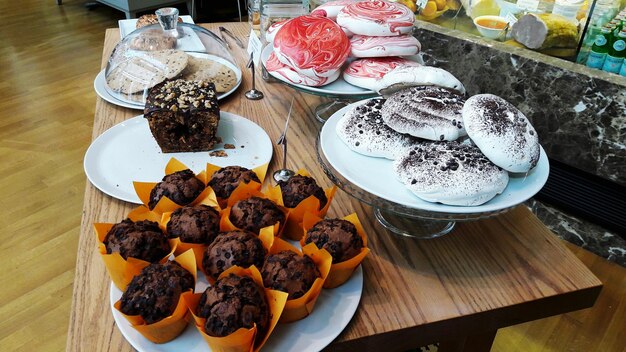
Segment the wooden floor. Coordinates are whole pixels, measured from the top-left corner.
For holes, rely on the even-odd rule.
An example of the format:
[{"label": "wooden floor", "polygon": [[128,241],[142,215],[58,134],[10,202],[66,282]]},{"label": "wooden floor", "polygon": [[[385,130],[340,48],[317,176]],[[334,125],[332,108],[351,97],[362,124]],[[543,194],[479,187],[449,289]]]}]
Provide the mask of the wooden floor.
[{"label": "wooden floor", "polygon": [[[0,351],[59,351],[64,349],[69,316],[80,217],[85,181],[82,166],[82,157],[91,139],[92,122],[96,97],[93,88],[93,79],[98,72],[105,27],[115,27],[124,14],[104,6],[91,11],[84,9],[84,1],[65,1],[61,7],[51,0],[0,1],[0,163],[4,167],[0,188],[0,208],[3,212],[0,223]],[[624,351],[626,347],[626,270],[576,247],[570,246],[606,285],[594,308],[504,329],[498,333],[492,351]]]}]

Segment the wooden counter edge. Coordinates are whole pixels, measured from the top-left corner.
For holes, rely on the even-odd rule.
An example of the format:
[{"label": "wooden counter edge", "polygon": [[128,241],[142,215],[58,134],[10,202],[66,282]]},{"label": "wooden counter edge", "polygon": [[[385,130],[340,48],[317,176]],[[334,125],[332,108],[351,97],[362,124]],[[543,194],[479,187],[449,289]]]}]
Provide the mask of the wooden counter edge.
[{"label": "wooden counter edge", "polygon": [[[580,290],[551,296],[536,301],[509,306],[495,311],[500,322],[505,322],[504,325],[496,326],[493,322],[493,311],[473,314],[473,324],[468,324],[467,317],[450,319],[432,323],[425,327],[420,327],[421,335],[417,336],[412,327],[380,334],[337,343],[341,338],[341,333],[324,351],[340,352],[359,351],[381,351],[393,344],[395,350],[407,350],[447,340],[454,340],[463,339],[469,336],[487,333],[505,327],[552,316],[593,307],[604,285],[600,283]],[[524,319],[517,318],[524,311]],[[425,338],[426,334],[435,338]],[[529,320],[528,316],[535,317]]]}]

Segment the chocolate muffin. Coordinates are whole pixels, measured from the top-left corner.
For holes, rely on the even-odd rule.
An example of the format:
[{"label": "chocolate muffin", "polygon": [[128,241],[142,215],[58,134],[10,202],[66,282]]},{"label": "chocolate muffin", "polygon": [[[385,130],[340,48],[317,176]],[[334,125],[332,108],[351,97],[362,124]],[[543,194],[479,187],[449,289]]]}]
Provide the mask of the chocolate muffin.
[{"label": "chocolate muffin", "polygon": [[279,207],[275,203],[270,200],[258,197],[252,197],[247,199],[241,200],[234,204],[230,211],[229,220],[238,228],[248,230],[258,234],[260,229],[273,225],[277,222],[284,223],[285,219],[285,215]]},{"label": "chocolate muffin", "polygon": [[320,221],[307,231],[305,238],[305,244],[313,242],[320,249],[324,248],[330,253],[333,259],[333,263],[338,263],[350,259],[359,254],[364,245],[362,239],[359,235],[355,226],[351,222],[341,219],[326,219]]},{"label": "chocolate muffin", "polygon": [[205,189],[205,185],[199,180],[191,170],[185,169],[165,176],[152,190],[150,194],[149,208],[153,209],[161,198],[165,196],[177,204],[182,205],[186,205],[190,203]]},{"label": "chocolate muffin", "polygon": [[170,238],[178,238],[183,242],[201,244],[210,244],[219,233],[220,225],[220,213],[208,205],[201,204],[194,206],[186,206],[178,209],[173,212],[167,226],[167,233]]},{"label": "chocolate muffin", "polygon": [[256,284],[251,278],[231,274],[215,282],[216,283],[202,294],[198,307],[198,316],[206,319],[205,330],[208,335],[218,337],[224,337],[241,328],[251,329],[256,323],[258,332],[257,337],[263,336],[268,327],[270,319],[269,307],[263,289]]},{"label": "chocolate muffin", "polygon": [[240,182],[247,183],[253,181],[261,183],[257,175],[253,171],[243,167],[237,166],[227,166],[216,171],[209,182],[209,186],[214,190],[216,195],[221,198],[228,198],[239,184]]},{"label": "chocolate muffin", "polygon": [[281,180],[278,184],[281,189],[284,205],[289,208],[294,208],[302,201],[312,195],[319,199],[320,203],[320,208],[323,208],[326,204],[328,200],[323,190],[312,177],[299,175],[295,175],[285,182]]},{"label": "chocolate muffin", "polygon": [[220,233],[208,247],[203,256],[202,265],[205,273],[216,279],[222,272],[235,265],[243,267],[247,267],[254,265],[258,268],[262,267],[267,252],[261,241],[255,234],[248,231],[230,231],[232,232]]},{"label": "chocolate muffin", "polygon": [[174,311],[179,301],[180,294],[189,290],[193,290],[195,286],[194,279],[191,273],[186,270],[176,262],[170,260],[164,264],[155,263],[143,268],[140,274],[134,277],[122,296],[121,301],[120,311],[127,315],[141,315],[147,324],[151,324],[159,321],[171,315]]},{"label": "chocolate muffin", "polygon": [[109,255],[114,252],[119,252],[124,259],[131,257],[154,263],[165,257],[171,250],[167,239],[156,222],[146,220],[134,222],[128,218],[119,223],[114,225],[108,232],[103,242]]},{"label": "chocolate muffin", "polygon": [[261,271],[265,287],[285,292],[289,294],[288,299],[294,299],[302,297],[311,287],[313,283],[320,275],[319,271],[311,258],[307,256],[301,256],[291,251],[286,250],[275,254],[268,256]]}]

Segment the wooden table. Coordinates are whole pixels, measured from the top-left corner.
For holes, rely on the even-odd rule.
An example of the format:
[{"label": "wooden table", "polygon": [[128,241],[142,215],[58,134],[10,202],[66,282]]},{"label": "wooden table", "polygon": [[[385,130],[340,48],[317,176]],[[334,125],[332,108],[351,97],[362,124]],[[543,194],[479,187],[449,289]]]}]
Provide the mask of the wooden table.
[{"label": "wooden table", "polygon": [[[602,287],[601,282],[524,206],[492,219],[458,224],[453,232],[441,238],[430,240],[414,240],[398,237],[384,230],[374,219],[371,208],[362,204],[340,190],[329,212],[328,217],[340,217],[356,211],[369,235],[371,254],[363,263],[364,287],[359,309],[349,325],[327,349],[335,351],[402,351],[430,343],[441,342],[440,351],[488,351],[498,328],[592,306]],[[86,188],[76,270],[67,349],[73,351],[128,351],[132,349],[115,326],[109,304],[109,279],[96,249],[96,241],[92,229],[92,222],[120,222],[134,205],[108,197],[88,183]],[[300,93],[280,84],[257,81],[257,87],[266,94],[261,101],[249,101],[242,94],[251,88],[250,72],[244,69],[244,80],[237,93],[221,103],[221,110],[245,116],[262,126],[274,141],[278,138],[284,125],[291,97],[295,96],[294,109],[289,131],[290,149],[288,166],[294,169],[305,167],[323,186],[330,185],[316,161],[315,140],[321,125],[313,118],[313,109],[321,102],[320,98]],[[117,107],[97,98],[93,138],[119,122],[138,115],[138,111]],[[106,31],[102,67],[119,38],[118,29],[110,29]],[[232,53],[240,67],[244,67],[247,57],[246,51],[232,45]],[[247,24],[224,24],[242,39],[247,37]],[[282,157],[280,149],[275,147],[270,171],[275,170]],[[210,24],[208,28],[216,30],[219,24]]]}]

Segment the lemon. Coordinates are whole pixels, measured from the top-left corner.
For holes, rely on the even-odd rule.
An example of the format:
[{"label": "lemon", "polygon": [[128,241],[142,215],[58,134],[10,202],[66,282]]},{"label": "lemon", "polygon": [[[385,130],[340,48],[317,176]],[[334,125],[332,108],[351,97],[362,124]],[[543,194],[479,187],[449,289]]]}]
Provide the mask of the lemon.
[{"label": "lemon", "polygon": [[420,14],[426,17],[433,16],[437,10],[437,5],[435,1],[434,0],[432,1],[428,1],[426,5]]}]

